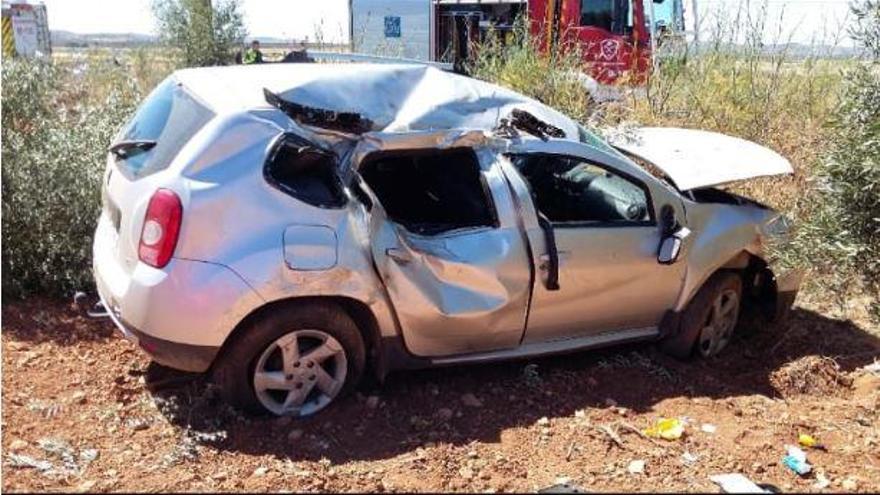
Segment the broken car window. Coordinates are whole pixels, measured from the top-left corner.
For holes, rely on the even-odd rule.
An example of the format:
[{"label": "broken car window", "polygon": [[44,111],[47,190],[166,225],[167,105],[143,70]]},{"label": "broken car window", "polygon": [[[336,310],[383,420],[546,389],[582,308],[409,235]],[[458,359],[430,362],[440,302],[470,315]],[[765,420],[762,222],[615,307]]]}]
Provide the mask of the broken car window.
[{"label": "broken car window", "polygon": [[346,202],[341,183],[336,172],[336,157],[330,153],[310,146],[304,141],[288,137],[277,146],[266,165],[265,174],[268,181],[292,196],[310,205],[321,207],[340,207]]},{"label": "broken car window", "polygon": [[367,158],[365,164],[361,166],[361,175],[376,196],[391,220],[400,224],[414,233],[430,235],[461,228],[495,225],[494,209],[481,175],[477,157],[471,149],[451,149],[414,152],[381,153]]},{"label": "broken car window", "polygon": [[576,158],[555,155],[532,154],[511,156],[512,162],[529,184],[537,208],[553,223],[580,223],[584,222],[607,223],[649,223],[651,219],[647,193],[644,187],[630,179],[599,166]]}]

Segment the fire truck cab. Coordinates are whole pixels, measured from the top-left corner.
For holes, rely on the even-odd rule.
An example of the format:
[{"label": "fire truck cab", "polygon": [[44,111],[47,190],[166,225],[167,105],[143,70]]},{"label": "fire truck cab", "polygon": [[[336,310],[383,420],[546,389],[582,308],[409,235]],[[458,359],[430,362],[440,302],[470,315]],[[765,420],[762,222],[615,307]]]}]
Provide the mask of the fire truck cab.
[{"label": "fire truck cab", "polygon": [[506,41],[514,28],[517,17],[528,18],[531,33],[545,51],[578,48],[585,62],[585,72],[602,84],[615,83],[628,74],[633,82],[642,82],[650,70],[652,50],[659,38],[667,34],[684,32],[683,0],[350,0],[352,50],[356,52],[429,61],[460,63],[470,58],[473,44],[494,35]]}]

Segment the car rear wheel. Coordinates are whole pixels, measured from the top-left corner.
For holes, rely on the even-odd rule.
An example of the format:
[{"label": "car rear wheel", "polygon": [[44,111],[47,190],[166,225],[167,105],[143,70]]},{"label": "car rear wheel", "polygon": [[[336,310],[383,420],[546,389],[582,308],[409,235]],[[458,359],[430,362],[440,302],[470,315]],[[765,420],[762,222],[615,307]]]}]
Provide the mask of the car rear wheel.
[{"label": "car rear wheel", "polygon": [[236,406],[254,412],[267,412],[275,415],[306,416],[320,411],[354,388],[362,376],[365,364],[365,353],[363,341],[355,324],[347,314],[331,305],[318,304],[304,306],[296,305],[281,307],[263,315],[246,324],[215,367],[214,378],[227,401]]},{"label": "car rear wheel", "polygon": [[718,355],[730,342],[737,324],[740,312],[742,293],[742,282],[738,274],[730,272],[718,272],[709,279],[687,306],[682,315],[679,331],[675,334],[668,337],[660,344],[664,351],[678,358],[688,358],[696,354],[706,358]]}]

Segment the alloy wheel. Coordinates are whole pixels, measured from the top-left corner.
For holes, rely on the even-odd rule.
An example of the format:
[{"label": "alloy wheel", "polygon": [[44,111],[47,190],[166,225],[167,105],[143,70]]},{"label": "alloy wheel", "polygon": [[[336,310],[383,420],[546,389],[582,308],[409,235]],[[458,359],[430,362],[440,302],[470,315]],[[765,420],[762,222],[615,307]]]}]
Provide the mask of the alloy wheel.
[{"label": "alloy wheel", "polygon": [[259,357],[253,370],[253,383],[257,398],[266,409],[277,415],[305,416],[315,413],[330,404],[343,388],[347,373],[347,358],[344,348],[334,337],[320,330],[305,329],[293,331],[282,336],[268,345]]},{"label": "alloy wheel", "polygon": [[700,333],[698,344],[698,350],[703,357],[715,356],[726,347],[730,341],[737,322],[740,298],[737,290],[728,289],[719,293],[713,302]]}]

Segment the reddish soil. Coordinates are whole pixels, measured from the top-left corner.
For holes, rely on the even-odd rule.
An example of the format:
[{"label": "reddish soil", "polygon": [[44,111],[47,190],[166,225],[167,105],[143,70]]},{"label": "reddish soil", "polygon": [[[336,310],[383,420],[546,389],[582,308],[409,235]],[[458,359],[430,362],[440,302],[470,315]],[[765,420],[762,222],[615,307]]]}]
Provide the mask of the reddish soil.
[{"label": "reddish soil", "polygon": [[[564,480],[586,491],[719,491],[708,476],[738,471],[758,483],[771,483],[786,491],[880,491],[880,375],[863,368],[880,358],[880,329],[855,308],[844,318],[838,310],[812,303],[797,307],[786,327],[758,329],[736,340],[721,359],[683,363],[664,356],[649,346],[633,346],[532,361],[393,374],[382,388],[365,388],[316,417],[304,420],[244,417],[223,404],[204,377],[173,372],[150,363],[144,354],[114,333],[111,323],[79,317],[67,304],[48,300],[3,305],[2,352],[2,490],[16,491],[534,491]],[[813,434],[827,450],[806,450],[815,472],[800,478],[782,464],[786,444],[795,444],[799,433]],[[639,434],[660,416],[685,419],[685,437],[670,441],[648,438]],[[632,461],[644,461],[643,472],[631,473]],[[715,425],[715,433],[704,432],[704,424]]]}]

